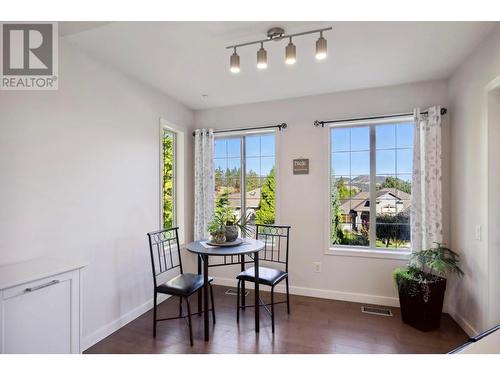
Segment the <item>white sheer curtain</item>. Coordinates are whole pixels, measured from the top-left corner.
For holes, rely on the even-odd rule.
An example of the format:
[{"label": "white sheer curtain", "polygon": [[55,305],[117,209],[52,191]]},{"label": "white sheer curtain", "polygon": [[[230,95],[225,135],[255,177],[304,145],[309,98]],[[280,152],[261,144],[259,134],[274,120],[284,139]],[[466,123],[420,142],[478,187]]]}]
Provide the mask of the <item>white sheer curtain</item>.
[{"label": "white sheer curtain", "polygon": [[194,192],[195,196],[194,217],[194,239],[199,240],[208,238],[207,225],[211,218],[214,208],[214,192],[215,188],[214,181],[214,167],[213,163],[214,141],[213,129],[199,129],[195,131],[195,159]]},{"label": "white sheer curtain", "polygon": [[433,242],[442,242],[442,187],[441,148],[441,121],[440,106],[430,107],[427,114],[421,114],[418,108],[414,110],[415,120],[412,191],[411,202],[411,238],[413,251],[418,251],[432,247]]}]

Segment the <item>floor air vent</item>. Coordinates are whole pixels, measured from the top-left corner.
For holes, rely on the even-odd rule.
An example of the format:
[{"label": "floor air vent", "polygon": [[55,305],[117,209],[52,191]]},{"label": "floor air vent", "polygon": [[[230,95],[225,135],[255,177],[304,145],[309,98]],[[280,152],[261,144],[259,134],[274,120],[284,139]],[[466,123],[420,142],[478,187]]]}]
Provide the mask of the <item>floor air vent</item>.
[{"label": "floor air vent", "polygon": [[362,305],[361,310],[364,313],[377,315],[388,316],[393,316],[392,312],[390,309],[384,308],[380,308],[363,306]]},{"label": "floor air vent", "polygon": [[[237,295],[237,291],[233,289],[229,289],[227,290],[226,290],[225,294],[227,295],[231,295],[235,296]],[[248,296],[249,295],[249,291],[247,289],[245,292],[245,296]]]}]

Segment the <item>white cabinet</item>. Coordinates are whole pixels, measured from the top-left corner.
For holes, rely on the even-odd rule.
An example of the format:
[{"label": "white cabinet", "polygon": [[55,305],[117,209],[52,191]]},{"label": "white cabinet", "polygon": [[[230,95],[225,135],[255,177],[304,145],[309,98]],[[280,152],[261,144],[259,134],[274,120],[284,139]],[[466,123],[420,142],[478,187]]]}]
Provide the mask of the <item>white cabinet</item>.
[{"label": "white cabinet", "polygon": [[41,259],[0,267],[0,353],[80,353],[80,273],[81,265],[68,265],[54,260]]}]

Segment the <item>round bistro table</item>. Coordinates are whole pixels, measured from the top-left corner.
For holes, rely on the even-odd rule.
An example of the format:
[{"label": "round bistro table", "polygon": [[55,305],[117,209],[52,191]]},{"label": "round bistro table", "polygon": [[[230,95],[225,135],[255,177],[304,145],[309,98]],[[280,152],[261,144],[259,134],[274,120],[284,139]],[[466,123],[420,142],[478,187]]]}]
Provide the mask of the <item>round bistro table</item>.
[{"label": "round bistro table", "polygon": [[[218,246],[219,247],[204,245],[205,241],[198,241],[192,242],[186,245],[186,249],[190,252],[196,254],[201,258],[203,265],[203,274],[204,280],[203,295],[204,329],[204,335],[205,341],[209,341],[209,318],[208,295],[208,257],[213,256],[249,255],[253,254],[255,273],[255,285],[254,289],[255,299],[255,331],[259,333],[259,281],[259,252],[264,249],[265,245],[264,242],[253,239],[244,239],[242,244],[228,247]],[[200,268],[199,266],[198,272],[200,272]]]}]

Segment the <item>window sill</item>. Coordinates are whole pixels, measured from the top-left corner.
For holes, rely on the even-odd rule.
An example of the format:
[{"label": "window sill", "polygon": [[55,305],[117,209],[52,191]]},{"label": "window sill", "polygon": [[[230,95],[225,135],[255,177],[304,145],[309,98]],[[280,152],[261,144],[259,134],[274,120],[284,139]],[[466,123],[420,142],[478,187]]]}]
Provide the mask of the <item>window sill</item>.
[{"label": "window sill", "polygon": [[368,258],[389,259],[408,261],[410,257],[411,252],[410,250],[404,251],[396,251],[379,249],[369,248],[362,248],[350,246],[338,246],[334,247],[330,247],[325,251],[325,255],[343,256],[360,257]]}]

